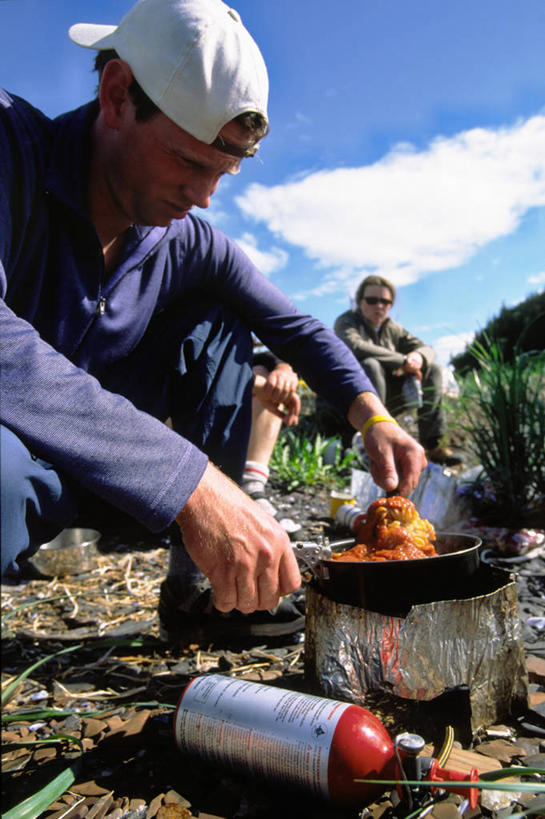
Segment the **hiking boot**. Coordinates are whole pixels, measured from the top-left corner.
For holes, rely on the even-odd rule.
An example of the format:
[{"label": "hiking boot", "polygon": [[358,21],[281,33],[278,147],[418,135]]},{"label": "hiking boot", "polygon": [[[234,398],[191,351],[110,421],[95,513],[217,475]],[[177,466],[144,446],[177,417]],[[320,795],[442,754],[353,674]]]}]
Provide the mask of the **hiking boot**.
[{"label": "hiking boot", "polygon": [[181,600],[177,591],[179,587],[176,576],[168,576],[161,585],[158,609],[159,621],[159,636],[162,641],[181,649],[192,643],[222,645],[258,643],[268,639],[285,637],[301,631],[305,624],[305,594],[303,590],[299,590],[283,598],[274,610],[258,611],[245,615],[235,610],[228,613],[221,612],[214,608],[211,584],[206,578],[196,584],[194,591],[187,599]]},{"label": "hiking boot", "polygon": [[449,447],[443,446],[437,446],[426,451],[426,456],[428,460],[434,463],[450,466],[458,465],[463,462],[464,458],[462,454],[456,452]]}]

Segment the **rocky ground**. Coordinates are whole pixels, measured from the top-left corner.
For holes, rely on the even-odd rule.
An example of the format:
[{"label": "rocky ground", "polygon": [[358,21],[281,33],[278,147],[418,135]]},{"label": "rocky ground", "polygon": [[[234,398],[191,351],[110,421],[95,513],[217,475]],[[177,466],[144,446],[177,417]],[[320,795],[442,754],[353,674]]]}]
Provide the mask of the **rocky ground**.
[{"label": "rocky ground", "polygon": [[[345,810],[315,801],[305,794],[224,772],[181,756],[172,738],[172,715],[183,688],[192,677],[211,671],[301,691],[309,690],[304,674],[304,634],[288,642],[224,648],[195,644],[178,654],[159,642],[155,610],[160,584],[166,572],[168,538],[146,537],[141,533],[113,531],[102,540],[96,566],[87,573],[65,577],[26,580],[19,585],[2,587],[3,770],[2,797],[4,813],[57,777],[64,776],[43,815],[48,819],[75,818],[106,819],[221,817],[228,819],[271,819],[281,813],[286,818],[346,819],[357,816],[360,810]],[[453,753],[471,752],[482,764],[479,771],[513,764],[545,768],[545,550],[534,547],[517,562],[502,563],[516,573],[521,624],[530,682],[530,709],[480,733],[464,746],[456,736]],[[328,517],[329,491],[323,487],[285,494],[273,491],[273,499],[283,515],[301,523],[300,539],[313,540],[320,536],[347,536],[333,529]],[[379,694],[369,696],[369,708],[382,720],[391,734],[415,728],[419,705],[399,702],[396,706]],[[468,809],[464,816],[502,818],[531,807],[545,816],[545,806],[526,794],[494,800],[487,796],[476,809]],[[430,816],[459,816],[460,796],[442,803]],[[389,802],[384,797],[362,816],[392,816]],[[490,533],[491,560],[501,561],[504,557],[493,547],[498,533]],[[479,530],[486,543],[489,530]],[[448,725],[449,713],[440,716]]]}]

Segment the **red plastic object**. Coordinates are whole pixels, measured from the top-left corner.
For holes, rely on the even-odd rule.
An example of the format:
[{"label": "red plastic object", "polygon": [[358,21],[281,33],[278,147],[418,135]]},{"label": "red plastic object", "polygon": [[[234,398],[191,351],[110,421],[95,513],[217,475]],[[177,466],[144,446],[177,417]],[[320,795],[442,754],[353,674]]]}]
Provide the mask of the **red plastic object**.
[{"label": "red plastic object", "polygon": [[331,801],[340,804],[355,805],[366,804],[386,790],[387,786],[374,785],[353,781],[357,779],[390,779],[394,774],[394,753],[392,740],[381,722],[369,711],[359,706],[351,705],[343,714],[338,723],[331,745],[328,772],[328,781]]},{"label": "red plastic object", "polygon": [[428,781],[440,782],[442,787],[446,790],[466,797],[469,801],[470,806],[473,810],[477,806],[479,793],[478,788],[454,787],[450,787],[444,783],[455,781],[460,782],[462,781],[478,782],[478,772],[476,768],[472,768],[469,775],[453,770],[440,768],[437,760],[433,760],[428,777]]}]

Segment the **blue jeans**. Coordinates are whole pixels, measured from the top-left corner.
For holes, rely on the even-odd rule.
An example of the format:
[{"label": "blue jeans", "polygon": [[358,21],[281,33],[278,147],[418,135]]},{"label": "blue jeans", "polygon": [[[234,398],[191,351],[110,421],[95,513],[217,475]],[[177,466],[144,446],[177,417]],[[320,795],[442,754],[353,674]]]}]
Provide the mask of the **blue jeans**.
[{"label": "blue jeans", "polygon": [[[235,315],[220,305],[203,299],[184,306],[174,305],[156,316],[138,347],[126,358],[115,363],[97,376],[106,389],[124,395],[140,409],[162,420],[172,419],[173,428],[201,449],[226,474],[237,482],[241,482],[251,426],[252,352],[251,334]],[[1,426],[0,460],[2,575],[18,573],[17,559],[25,559],[76,519],[83,508],[87,514],[95,507],[99,510],[105,504],[52,465],[35,457],[11,430]]]}]

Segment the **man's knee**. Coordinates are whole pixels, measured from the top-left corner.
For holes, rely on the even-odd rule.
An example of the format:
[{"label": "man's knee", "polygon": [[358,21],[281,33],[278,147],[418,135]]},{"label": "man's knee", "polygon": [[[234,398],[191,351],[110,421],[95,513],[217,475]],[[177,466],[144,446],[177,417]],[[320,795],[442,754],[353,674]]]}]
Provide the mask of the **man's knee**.
[{"label": "man's knee", "polygon": [[24,489],[32,457],[28,449],[18,437],[8,427],[0,426],[0,470],[2,497],[2,508],[3,512],[24,495]]},{"label": "man's knee", "polygon": [[8,572],[14,573],[17,569],[17,559],[21,556],[28,556],[42,543],[53,537],[73,519],[77,510],[73,495],[63,478],[48,464],[34,457],[24,443],[8,428],[0,426],[0,460],[2,575]]}]

